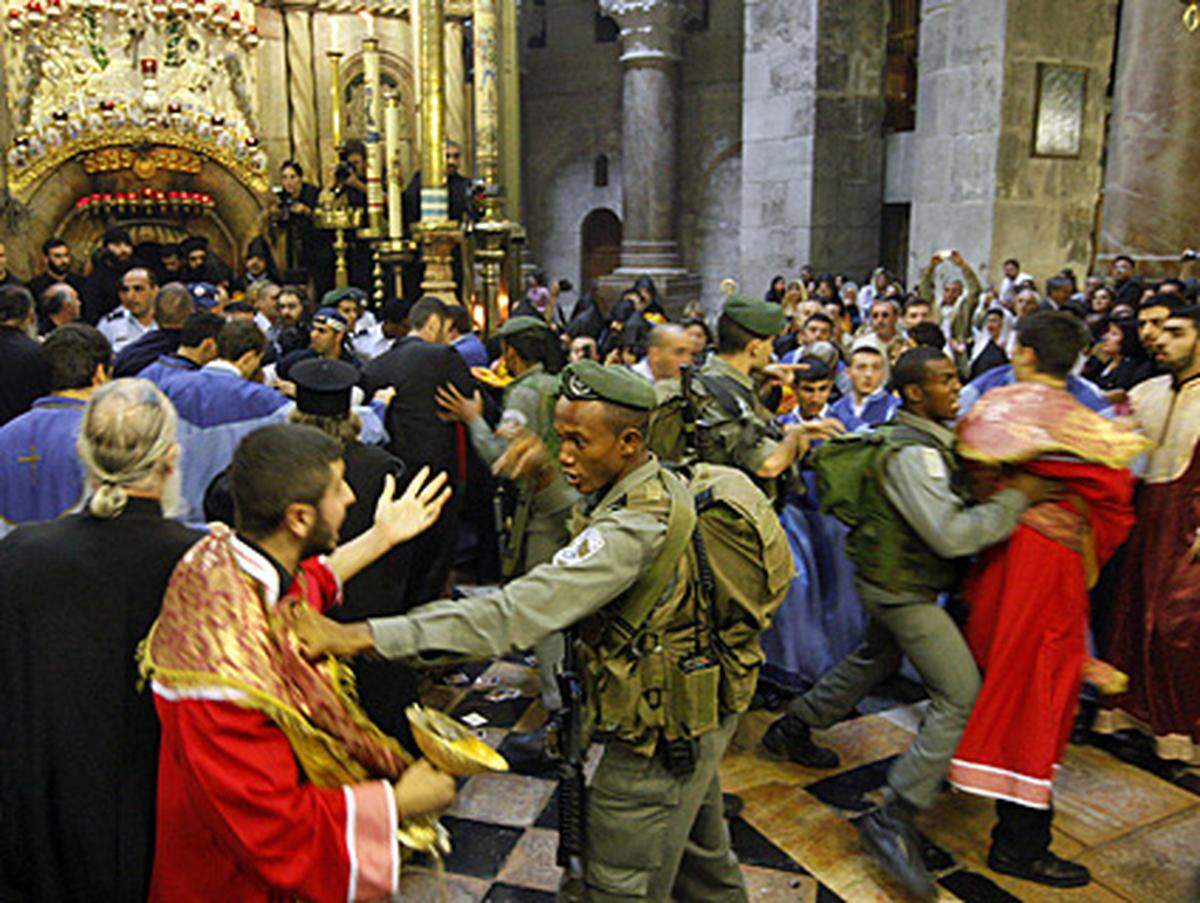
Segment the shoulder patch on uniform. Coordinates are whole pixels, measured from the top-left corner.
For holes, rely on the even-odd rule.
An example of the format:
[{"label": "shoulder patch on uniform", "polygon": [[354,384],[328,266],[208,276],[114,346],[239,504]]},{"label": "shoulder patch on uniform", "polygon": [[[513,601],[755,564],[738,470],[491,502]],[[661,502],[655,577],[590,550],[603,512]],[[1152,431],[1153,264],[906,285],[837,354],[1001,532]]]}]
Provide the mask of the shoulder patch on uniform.
[{"label": "shoulder patch on uniform", "polygon": [[936,449],[930,448],[921,448],[921,454],[923,467],[926,475],[932,479],[943,479],[947,477],[947,472],[945,462],[942,456]]},{"label": "shoulder patch on uniform", "polygon": [[524,428],[528,426],[528,418],[522,411],[513,408],[509,408],[504,410],[499,423],[499,427],[511,427]]},{"label": "shoulder patch on uniform", "polygon": [[593,527],[589,527],[582,532],[567,546],[557,552],[553,560],[553,564],[566,567],[581,564],[604,548],[605,542],[602,533]]}]

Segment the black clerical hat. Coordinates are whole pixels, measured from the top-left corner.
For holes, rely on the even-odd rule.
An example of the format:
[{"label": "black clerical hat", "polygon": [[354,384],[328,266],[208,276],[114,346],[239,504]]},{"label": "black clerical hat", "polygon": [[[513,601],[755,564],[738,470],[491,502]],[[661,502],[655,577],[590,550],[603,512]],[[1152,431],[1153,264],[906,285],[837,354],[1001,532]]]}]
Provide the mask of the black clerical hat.
[{"label": "black clerical hat", "polygon": [[299,362],[290,369],[289,376],[296,386],[296,403],[299,410],[304,413],[321,416],[340,416],[350,412],[351,390],[359,378],[359,371],[354,366],[343,361],[324,358],[315,358]]}]

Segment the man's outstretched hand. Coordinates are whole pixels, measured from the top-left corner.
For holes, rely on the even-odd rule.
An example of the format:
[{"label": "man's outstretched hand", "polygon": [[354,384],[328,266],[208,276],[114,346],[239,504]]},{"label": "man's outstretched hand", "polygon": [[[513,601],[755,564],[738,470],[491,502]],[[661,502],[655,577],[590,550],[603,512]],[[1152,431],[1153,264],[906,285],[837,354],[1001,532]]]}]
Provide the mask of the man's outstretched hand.
[{"label": "man's outstretched hand", "polygon": [[435,391],[435,401],[442,410],[437,416],[444,422],[459,422],[468,423],[482,416],[483,410],[483,400],[480,392],[477,388],[470,398],[462,394],[457,387],[449,382]]},{"label": "man's outstretched hand", "polygon": [[305,604],[300,604],[281,609],[280,613],[288,629],[294,636],[301,654],[309,660],[317,660],[329,655],[337,657],[350,657],[370,651],[374,648],[373,635],[367,622],[343,624],[324,617]]},{"label": "man's outstretched hand", "polygon": [[390,474],[385,477],[384,486],[376,505],[374,528],[381,531],[390,547],[409,540],[430,527],[437,521],[444,506],[451,496],[452,490],[447,484],[447,475],[443,472],[429,480],[429,467],[423,467],[412,479],[405,491],[398,499],[394,498],[395,478]]}]

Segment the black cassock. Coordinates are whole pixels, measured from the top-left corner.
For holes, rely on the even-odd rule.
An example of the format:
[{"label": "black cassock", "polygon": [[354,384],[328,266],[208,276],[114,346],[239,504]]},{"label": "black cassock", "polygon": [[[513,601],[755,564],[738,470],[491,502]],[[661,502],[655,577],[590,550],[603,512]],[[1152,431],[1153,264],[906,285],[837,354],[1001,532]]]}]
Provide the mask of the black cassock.
[{"label": "black cassock", "polygon": [[0,899],[144,901],[153,857],[154,817],[159,729],[149,688],[138,693],[135,649],[157,616],[168,579],[177,561],[201,534],[162,518],[157,502],[132,498],[123,514],[107,522],[82,513],[19,528],[0,544]]},{"label": "black cassock", "polygon": [[[344,604],[328,612],[329,616],[341,621],[354,621],[403,613],[409,580],[412,575],[414,540],[396,547],[352,578],[344,588]],[[410,703],[417,701],[417,674],[401,663],[378,660],[360,659],[354,663],[359,699],[365,711],[384,732],[397,738],[412,751],[416,750],[404,711]],[[346,481],[355,493],[356,501],[349,509],[340,533],[340,542],[344,543],[362,534],[373,525],[376,504],[388,473],[395,477],[396,493],[402,493],[408,482],[403,462],[382,448],[355,443],[343,454]]]}]

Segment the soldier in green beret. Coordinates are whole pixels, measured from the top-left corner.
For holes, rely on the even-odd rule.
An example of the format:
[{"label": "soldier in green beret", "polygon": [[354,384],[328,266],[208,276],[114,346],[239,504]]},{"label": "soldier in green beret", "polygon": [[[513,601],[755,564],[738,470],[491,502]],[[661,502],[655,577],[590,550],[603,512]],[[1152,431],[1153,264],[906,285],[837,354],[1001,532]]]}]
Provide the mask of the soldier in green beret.
[{"label": "soldier in green beret", "polygon": [[[685,515],[677,496],[679,481],[664,470],[643,443],[649,416],[657,401],[652,386],[633,372],[584,360],[563,370],[555,413],[561,475],[583,496],[573,540],[545,564],[489,594],[425,605],[402,616],[341,625],[312,612],[301,612],[291,625],[307,654],[355,655],[371,652],[402,659],[439,654],[487,658],[529,647],[554,632],[579,623],[578,647],[587,676],[586,711],[606,749],[587,791],[582,899],[607,903],[680,899],[743,903],[748,898],[722,813],[717,767],[738,722],[730,713],[682,743],[668,739],[664,711],[671,711],[673,689],[654,655],[679,640],[694,641],[696,612],[685,601],[692,593],[672,594],[653,611],[656,636],[646,635],[647,624],[637,624],[628,642],[614,641],[628,595],[643,589],[643,576],[676,567],[692,527],[682,533],[673,524]],[[516,467],[542,487],[558,477],[543,445],[532,436],[514,442],[497,464]],[[643,667],[629,670],[632,651],[646,659]]]},{"label": "soldier in green beret", "polygon": [[[439,389],[435,397],[447,420],[465,422],[474,449],[490,467],[504,454],[513,438],[527,430],[540,439],[553,454],[557,449],[557,437],[554,431],[554,413],[559,379],[546,370],[556,337],[543,319],[520,315],[507,320],[497,332],[501,345],[501,359],[513,379],[504,389],[501,420],[494,433],[484,418],[482,399],[478,390],[469,399],[450,383]],[[528,480],[517,481],[511,511],[502,512],[501,563],[503,579],[509,580],[548,560],[569,541],[568,515],[579,496],[558,476],[540,491]],[[546,729],[530,733],[511,735],[506,749],[512,770],[533,775],[551,770],[557,762],[548,755]],[[552,714],[562,706],[557,680],[557,668],[563,653],[562,636],[554,633],[535,648],[542,682],[542,703]]]},{"label": "soldier in green beret", "polygon": [[773,340],[785,324],[780,305],[737,293],[725,300],[718,324],[718,344],[716,353],[709,356],[699,371],[686,381],[686,388],[678,381],[668,381],[659,388],[659,398],[665,401],[673,395],[686,394],[685,402],[694,410],[696,433],[695,455],[702,461],[737,467],[750,476],[771,499],[786,494],[793,466],[809,449],[809,430],[801,426],[781,428],[759,398],[759,379],[766,376],[773,349]]}]

